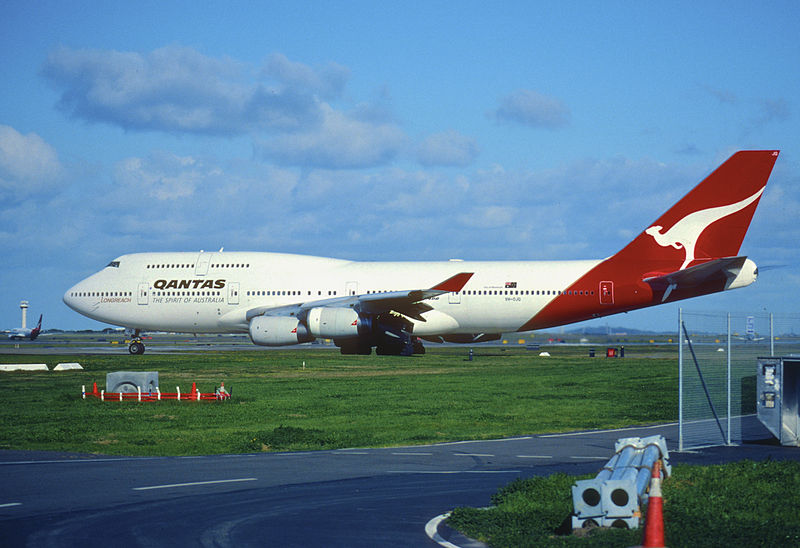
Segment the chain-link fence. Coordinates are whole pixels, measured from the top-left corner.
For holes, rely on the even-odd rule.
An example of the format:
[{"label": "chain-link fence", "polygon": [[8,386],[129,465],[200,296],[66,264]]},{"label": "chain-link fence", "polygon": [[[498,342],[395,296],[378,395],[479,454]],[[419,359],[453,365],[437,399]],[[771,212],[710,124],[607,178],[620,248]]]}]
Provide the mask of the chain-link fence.
[{"label": "chain-link fence", "polygon": [[746,430],[757,426],[754,416],[756,409],[756,369],[758,357],[800,355],[800,315],[707,313],[680,311],[679,322],[679,450],[708,446],[741,443],[747,434]]}]

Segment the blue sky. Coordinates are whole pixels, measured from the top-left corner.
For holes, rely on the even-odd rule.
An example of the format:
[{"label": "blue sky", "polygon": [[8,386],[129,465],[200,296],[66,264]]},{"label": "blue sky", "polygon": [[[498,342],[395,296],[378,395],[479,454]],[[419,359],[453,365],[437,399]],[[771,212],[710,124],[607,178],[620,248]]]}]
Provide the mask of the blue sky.
[{"label": "blue sky", "polygon": [[[5,261],[0,273],[0,328],[19,325],[19,300],[30,300],[29,317],[45,313],[45,327],[76,329],[100,326],[68,309],[60,300],[64,290],[118,256],[128,252],[213,249],[293,252],[360,260],[533,259],[601,258],[613,254],[737,149],[778,149],[782,151],[742,249],[761,266],[785,266],[764,271],[756,286],[684,303],[688,309],[797,313],[800,293],[800,181],[798,108],[800,47],[798,2],[562,2],[59,2],[5,1],[0,8],[0,239]],[[607,320],[610,324],[669,329],[676,323],[676,307],[662,307]]]}]

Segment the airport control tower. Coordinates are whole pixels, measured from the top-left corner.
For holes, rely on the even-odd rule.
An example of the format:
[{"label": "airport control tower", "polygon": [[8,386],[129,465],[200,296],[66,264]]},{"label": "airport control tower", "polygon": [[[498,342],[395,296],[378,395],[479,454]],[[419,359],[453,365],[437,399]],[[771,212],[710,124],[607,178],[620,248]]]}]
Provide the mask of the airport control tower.
[{"label": "airport control tower", "polygon": [[21,328],[25,329],[26,327],[26,322],[28,305],[28,301],[21,301],[20,303],[20,307],[22,315],[21,322]]}]

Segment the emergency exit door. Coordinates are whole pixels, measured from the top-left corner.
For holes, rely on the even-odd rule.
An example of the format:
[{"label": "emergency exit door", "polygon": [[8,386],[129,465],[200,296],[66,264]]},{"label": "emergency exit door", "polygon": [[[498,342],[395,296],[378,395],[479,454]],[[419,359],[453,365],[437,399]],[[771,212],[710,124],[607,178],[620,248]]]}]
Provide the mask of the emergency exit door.
[{"label": "emergency exit door", "polygon": [[239,305],[239,298],[240,282],[231,282],[228,286],[228,305]]},{"label": "emergency exit door", "polygon": [[614,304],[614,294],[613,281],[601,281],[599,285],[600,303],[603,304]]},{"label": "emergency exit door", "polygon": [[139,283],[138,286],[138,301],[137,301],[139,305],[147,305],[149,302],[149,283]]}]

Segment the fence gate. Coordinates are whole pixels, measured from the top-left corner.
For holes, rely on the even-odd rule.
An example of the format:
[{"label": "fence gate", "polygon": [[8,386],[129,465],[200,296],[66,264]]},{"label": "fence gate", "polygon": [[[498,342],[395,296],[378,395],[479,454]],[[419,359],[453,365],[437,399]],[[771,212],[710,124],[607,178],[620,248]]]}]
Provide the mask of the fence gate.
[{"label": "fence gate", "polygon": [[784,356],[800,352],[800,316],[761,314],[737,314],[714,312],[688,312],[681,309],[679,313],[679,451],[693,448],[741,443],[747,433],[760,428],[756,415],[756,381],[757,361],[759,357]]}]

